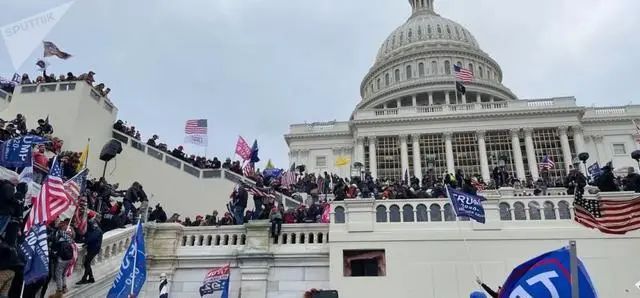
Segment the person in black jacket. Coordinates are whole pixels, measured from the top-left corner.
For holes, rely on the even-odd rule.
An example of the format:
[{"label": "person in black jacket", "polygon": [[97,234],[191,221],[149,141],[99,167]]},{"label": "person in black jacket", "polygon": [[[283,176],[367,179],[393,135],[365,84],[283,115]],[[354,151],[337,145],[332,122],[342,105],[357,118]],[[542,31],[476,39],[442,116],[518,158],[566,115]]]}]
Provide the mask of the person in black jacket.
[{"label": "person in black jacket", "polygon": [[478,278],[477,276],[476,281],[492,298],[496,298],[499,297],[499,293],[501,289],[501,287],[499,287],[497,292],[492,290],[491,288],[482,282],[480,278]]},{"label": "person in black jacket", "polygon": [[244,187],[240,186],[232,193],[233,205],[233,214],[236,224],[240,225],[244,224],[244,212],[247,206],[248,198],[248,193]]},{"label": "person in black jacket", "polygon": [[[143,189],[142,185],[138,182],[134,182],[130,188],[127,191],[123,200],[123,204],[125,209],[125,215],[128,217],[133,217],[133,213],[135,212],[135,208],[134,203],[139,201],[145,203],[143,202],[148,202],[147,196]],[[147,207],[142,204],[141,207],[145,213]],[[147,220],[144,217],[143,220]]]},{"label": "person in black jacket", "polygon": [[90,219],[85,236],[85,247],[87,253],[83,261],[84,273],[80,281],[75,284],[79,284],[78,285],[95,282],[91,266],[91,262],[99,252],[102,244],[103,233],[94,219]]},{"label": "person in black jacket", "polygon": [[628,170],[628,175],[624,178],[623,183],[624,187],[624,191],[633,191],[637,193],[640,193],[640,176],[637,172],[636,174],[633,167],[629,167]]},{"label": "person in black jacket", "polygon": [[600,170],[603,170],[596,180],[596,184],[600,191],[604,192],[608,192],[619,191],[619,189],[615,181],[615,177],[613,173],[613,169],[610,162]]}]

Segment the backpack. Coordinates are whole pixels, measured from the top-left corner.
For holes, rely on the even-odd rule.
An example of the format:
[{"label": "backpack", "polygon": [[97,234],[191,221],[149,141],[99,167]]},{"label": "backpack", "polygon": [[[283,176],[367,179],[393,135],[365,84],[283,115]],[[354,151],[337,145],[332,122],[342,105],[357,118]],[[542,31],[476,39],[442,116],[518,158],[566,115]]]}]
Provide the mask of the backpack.
[{"label": "backpack", "polygon": [[72,244],[68,241],[64,241],[60,242],[60,248],[59,246],[58,256],[61,260],[66,261],[71,260],[73,257],[73,249]]}]

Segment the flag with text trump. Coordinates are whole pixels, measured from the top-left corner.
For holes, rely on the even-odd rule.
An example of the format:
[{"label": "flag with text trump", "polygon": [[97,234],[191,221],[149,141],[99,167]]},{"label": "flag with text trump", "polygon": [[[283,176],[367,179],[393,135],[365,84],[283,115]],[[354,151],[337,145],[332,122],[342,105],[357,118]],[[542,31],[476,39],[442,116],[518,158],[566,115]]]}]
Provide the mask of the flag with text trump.
[{"label": "flag with text trump", "polygon": [[485,223],[485,214],[482,202],[486,200],[484,197],[470,194],[457,190],[447,186],[447,192],[456,213],[457,217],[468,217],[480,223]]},{"label": "flag with text trump", "polygon": [[142,224],[138,222],[135,233],[130,245],[125,254],[118,273],[107,296],[109,298],[118,298],[137,297],[140,292],[141,291],[146,280],[146,254]]},{"label": "flag with text trump", "polygon": [[251,148],[245,140],[240,135],[236,144],[235,153],[239,156],[244,160],[250,160],[251,158],[251,152],[252,152]]},{"label": "flag with text trump", "polygon": [[204,280],[202,285],[199,290],[201,297],[229,298],[230,265],[228,264],[222,267],[210,270],[207,274]]}]

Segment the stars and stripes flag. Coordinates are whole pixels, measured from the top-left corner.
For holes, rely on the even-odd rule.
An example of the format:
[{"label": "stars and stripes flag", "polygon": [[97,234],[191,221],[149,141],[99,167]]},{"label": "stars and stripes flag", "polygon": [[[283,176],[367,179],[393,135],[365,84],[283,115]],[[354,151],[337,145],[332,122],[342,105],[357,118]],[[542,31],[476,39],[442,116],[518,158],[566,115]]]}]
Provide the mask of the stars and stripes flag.
[{"label": "stars and stripes flag", "polygon": [[251,177],[255,176],[255,167],[254,163],[250,162],[246,162],[243,168],[243,175],[246,177]]},{"label": "stars and stripes flag", "polygon": [[63,184],[65,191],[73,203],[77,204],[80,194],[84,192],[88,173],[88,169],[84,169]]},{"label": "stars and stripes flag", "polygon": [[208,126],[207,119],[198,119],[196,120],[189,120],[186,122],[185,129],[185,134],[190,135],[194,134],[201,135],[205,135],[209,132],[207,132]]},{"label": "stars and stripes flag", "polygon": [[472,81],[473,81],[474,76],[472,71],[468,69],[463,68],[463,67],[458,65],[454,65],[454,71],[456,80],[464,83],[468,83]]},{"label": "stars and stripes flag", "polygon": [[539,168],[540,170],[547,169],[551,169],[555,168],[555,163],[548,155],[544,155],[544,156],[542,160],[539,164]]},{"label": "stars and stripes flag", "polygon": [[66,277],[70,277],[72,275],[73,271],[74,268],[77,263],[78,257],[78,247],[75,241],[70,241],[72,249],[72,258],[65,269],[65,275]]},{"label": "stars and stripes flag", "polygon": [[624,234],[630,231],[640,229],[640,196],[630,200],[592,199],[584,199],[581,194],[577,193],[574,202],[575,221],[586,227],[599,230],[604,233],[611,234]]},{"label": "stars and stripes flag", "polygon": [[43,183],[39,194],[33,205],[25,224],[24,231],[29,231],[34,224],[40,223],[45,225],[56,218],[70,207],[71,201],[65,190],[62,179],[62,170],[57,160],[57,156],[55,156],[50,171]]},{"label": "stars and stripes flag", "polygon": [[289,170],[282,175],[281,180],[281,186],[286,188],[290,188],[291,186],[292,185],[296,183],[296,175],[295,171]]}]

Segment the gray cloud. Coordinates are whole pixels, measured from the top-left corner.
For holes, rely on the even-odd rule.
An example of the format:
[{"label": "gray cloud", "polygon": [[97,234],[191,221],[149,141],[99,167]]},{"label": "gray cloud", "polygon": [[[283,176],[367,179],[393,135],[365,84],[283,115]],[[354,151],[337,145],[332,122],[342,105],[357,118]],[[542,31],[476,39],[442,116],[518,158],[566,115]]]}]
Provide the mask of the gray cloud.
[{"label": "gray cloud", "polygon": [[[287,149],[282,136],[292,123],[347,119],[358,101],[360,81],[371,65],[381,43],[391,31],[405,21],[411,11],[406,0],[325,0],[321,1],[259,0],[175,1],[171,0],[109,1],[84,0],[76,3],[48,37],[75,56],[67,61],[52,61],[51,72],[96,70],[98,79],[113,89],[113,99],[120,109],[120,117],[136,125],[146,138],[155,132],[170,145],[180,145],[184,121],[190,118],[206,117],[210,119],[210,155],[231,156],[237,135],[259,140],[263,161],[272,157],[276,165],[284,167],[287,162]],[[504,72],[504,83],[522,98],[575,95],[581,105],[622,105],[634,100],[635,71],[639,66],[640,40],[634,37],[640,23],[634,12],[640,11],[640,2],[633,0],[542,0],[538,1],[478,0],[435,1],[439,14],[465,25],[476,37],[482,48],[501,64]],[[50,8],[32,0],[13,3],[2,12],[8,23]],[[7,75],[14,72],[5,48],[0,47],[0,74]],[[35,73],[34,64],[28,61],[20,72]],[[52,7],[66,1],[51,1]],[[39,50],[31,55],[35,63]]]}]

